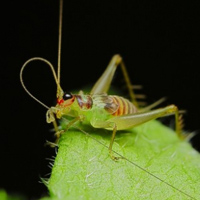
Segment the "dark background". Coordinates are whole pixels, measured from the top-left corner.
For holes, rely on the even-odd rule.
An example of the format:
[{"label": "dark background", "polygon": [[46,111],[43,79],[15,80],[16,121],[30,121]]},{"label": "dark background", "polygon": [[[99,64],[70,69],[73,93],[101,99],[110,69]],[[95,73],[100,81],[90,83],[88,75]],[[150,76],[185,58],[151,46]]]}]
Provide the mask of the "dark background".
[{"label": "dark background", "polygon": [[[200,99],[200,75],[199,70],[200,62],[199,58],[200,52],[199,24],[200,26],[199,1],[189,1],[185,2],[176,0],[170,1],[147,1],[143,0],[133,1],[124,0],[104,3],[100,1],[65,1],[64,6],[62,60],[61,85],[65,90],[82,89],[85,85],[94,83],[103,71],[114,54],[120,53],[123,57],[133,82],[145,86],[143,91],[147,96],[150,103],[164,96],[169,97],[166,104],[173,103],[179,106],[179,108],[188,110],[185,117],[186,125],[186,130],[198,132],[200,125],[199,121],[200,107],[199,103]],[[29,97],[22,88],[19,81],[19,72],[22,65],[29,57],[40,56],[46,58],[56,66],[57,60],[58,5],[58,1],[45,0],[24,1],[8,1],[0,6],[5,12],[1,18],[1,31],[4,35],[1,39],[2,49],[0,70],[1,104],[1,114],[0,153],[1,157],[0,174],[0,188],[5,188],[9,193],[15,192],[23,194],[29,197],[39,197],[45,193],[46,189],[44,185],[39,183],[40,177],[45,177],[50,172],[46,158],[50,158],[55,154],[55,150],[44,146],[46,140],[53,140],[52,133],[50,133],[51,125],[46,124],[45,117],[46,109]],[[56,87],[50,71],[43,63],[35,62],[24,71],[24,81],[29,90],[37,97],[49,106],[54,104]],[[200,151],[200,136],[196,135],[192,140],[193,146]]]}]

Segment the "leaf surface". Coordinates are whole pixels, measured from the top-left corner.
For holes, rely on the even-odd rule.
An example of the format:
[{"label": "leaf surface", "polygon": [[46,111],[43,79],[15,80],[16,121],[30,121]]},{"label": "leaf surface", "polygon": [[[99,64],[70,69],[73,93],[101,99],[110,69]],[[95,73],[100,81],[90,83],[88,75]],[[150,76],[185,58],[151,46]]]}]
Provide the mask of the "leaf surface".
[{"label": "leaf surface", "polygon": [[52,199],[64,199],[62,200],[73,199],[99,200],[106,199],[138,199],[142,200],[169,199],[175,200],[184,199],[200,199],[200,154],[194,150],[188,142],[184,141],[180,141],[172,130],[157,121],[150,121],[131,130],[125,131],[118,131],[113,148],[116,153],[115,156],[123,155],[124,159],[121,159],[116,162],[111,159],[108,153],[108,148],[112,131],[101,129],[95,129],[84,126],[80,127],[86,134],[79,130],[75,129],[71,129],[62,135],[59,144],[58,152],[53,167],[51,176],[47,184]]}]

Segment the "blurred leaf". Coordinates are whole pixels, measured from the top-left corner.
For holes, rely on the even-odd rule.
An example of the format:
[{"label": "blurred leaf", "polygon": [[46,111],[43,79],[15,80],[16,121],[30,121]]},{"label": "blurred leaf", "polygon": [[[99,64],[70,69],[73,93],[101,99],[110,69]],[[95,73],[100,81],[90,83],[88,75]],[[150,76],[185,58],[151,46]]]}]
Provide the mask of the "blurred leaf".
[{"label": "blurred leaf", "polygon": [[8,195],[5,190],[1,189],[0,190],[0,200],[25,200],[26,198],[20,195]]}]

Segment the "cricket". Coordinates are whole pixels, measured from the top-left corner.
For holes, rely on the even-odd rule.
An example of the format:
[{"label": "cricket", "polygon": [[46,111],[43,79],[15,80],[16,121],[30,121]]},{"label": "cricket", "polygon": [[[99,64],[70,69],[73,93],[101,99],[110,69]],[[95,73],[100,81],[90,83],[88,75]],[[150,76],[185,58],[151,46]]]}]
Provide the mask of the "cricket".
[{"label": "cricket", "polygon": [[[62,119],[68,116],[73,118],[67,125],[67,129],[74,125],[77,122],[82,122],[95,128],[110,130],[111,136],[108,152],[111,158],[115,161],[119,160],[122,157],[116,157],[113,153],[112,149],[117,131],[129,129],[140,125],[154,119],[171,115],[174,115],[175,119],[175,131],[180,140],[184,140],[187,135],[183,134],[181,115],[176,105],[170,105],[165,107],[154,109],[166,99],[163,98],[150,105],[142,108],[139,103],[136,95],[133,89],[134,88],[129,77],[126,67],[122,58],[119,54],[114,55],[111,59],[106,69],[93,86],[89,94],[84,94],[83,90],[77,94],[73,94],[69,92],[65,92],[61,87],[60,82],[61,58],[62,23],[63,1],[60,0],[59,23],[58,52],[58,59],[57,74],[53,65],[46,59],[39,57],[34,57],[26,61],[23,65],[20,72],[20,81],[25,91],[35,100],[47,109],[46,118],[47,123],[53,123],[57,138],[57,142],[61,134],[65,133],[65,130],[59,130],[56,120],[58,119]],[[32,94],[26,87],[23,81],[23,72],[30,62],[38,60],[44,62],[51,69],[57,88],[57,105],[50,107],[46,105],[34,96]],[[110,86],[117,68],[121,69],[129,94],[130,100],[117,95],[110,95],[108,94]],[[185,193],[158,178],[160,180],[168,185],[185,194]]]},{"label": "cricket", "polygon": [[[117,160],[121,157],[115,157],[112,152],[112,148],[115,137],[118,130],[122,130],[129,129],[144,123],[151,120],[161,117],[167,116],[172,114],[175,115],[175,128],[177,136],[181,139],[183,139],[181,124],[179,121],[179,112],[178,108],[174,105],[170,105],[166,107],[157,109],[151,110],[153,108],[163,101],[164,99],[159,100],[153,104],[143,108],[140,108],[134,94],[130,80],[126,69],[122,59],[120,55],[114,55],[111,60],[106,69],[94,85],[92,89],[89,94],[85,94],[81,91],[77,94],[72,94],[69,92],[64,92],[61,87],[59,83],[60,81],[57,76],[51,63],[43,58],[37,57],[29,59],[22,67],[20,76],[22,84],[27,93],[32,96],[33,95],[28,92],[23,83],[22,75],[23,71],[27,64],[35,60],[40,60],[48,64],[52,70],[55,81],[57,85],[57,102],[56,106],[49,107],[45,105],[38,100],[41,104],[47,108],[46,119],[47,123],[53,123],[58,138],[61,132],[58,129],[56,122],[56,118],[59,119],[63,118],[65,116],[69,116],[75,118],[67,125],[67,129],[71,126],[78,121],[88,124],[95,128],[100,128],[110,130],[112,131],[111,142],[110,140],[109,151],[110,156],[113,160]],[[131,100],[126,99],[120,96],[107,94],[108,91],[115,72],[115,71],[119,65],[122,70],[126,84],[128,88]]]},{"label": "cricket", "polygon": [[[82,122],[96,128],[111,130],[112,134],[109,147],[109,152],[110,156],[113,160],[117,160],[121,157],[116,157],[113,155],[112,148],[117,131],[129,129],[154,119],[171,115],[175,115],[175,130],[177,135],[180,139],[184,139],[186,137],[182,133],[182,123],[178,108],[174,105],[170,105],[166,107],[157,109],[153,109],[165,100],[165,97],[146,107],[140,107],[135,94],[133,90],[133,86],[130,80],[129,76],[122,58],[120,55],[114,55],[103,73],[93,86],[89,94],[84,94],[83,90],[76,94],[72,94],[69,92],[64,92],[60,85],[61,51],[62,23],[62,11],[63,8],[61,0],[60,5],[59,19],[58,62],[57,75],[52,64],[46,59],[39,57],[32,58],[26,61],[22,67],[20,73],[20,80],[25,91],[34,99],[46,108],[47,108],[46,119],[47,123],[53,123],[58,142],[60,135],[63,131],[59,131],[55,118],[60,119],[66,116],[69,116],[75,118],[67,125],[67,129],[78,121]],[[51,70],[57,86],[57,105],[50,107],[48,107],[29,92],[24,83],[22,78],[24,69],[29,63],[36,60],[39,60],[47,64]],[[121,68],[122,73],[130,96],[130,100],[124,98],[116,95],[107,95],[114,75],[117,68]]]}]

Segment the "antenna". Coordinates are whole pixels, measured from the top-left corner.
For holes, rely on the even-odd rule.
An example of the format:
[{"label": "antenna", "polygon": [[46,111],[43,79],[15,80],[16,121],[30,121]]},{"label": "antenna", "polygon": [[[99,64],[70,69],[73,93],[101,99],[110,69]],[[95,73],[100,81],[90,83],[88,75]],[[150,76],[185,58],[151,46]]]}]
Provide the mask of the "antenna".
[{"label": "antenna", "polygon": [[62,90],[60,86],[57,78],[56,73],[52,64],[47,60],[43,58],[39,57],[35,57],[31,58],[24,63],[20,71],[20,81],[24,89],[29,95],[30,96],[39,103],[46,108],[49,109],[49,107],[43,103],[33,95],[32,95],[26,87],[23,80],[23,73],[24,69],[30,62],[38,60],[46,63],[50,68],[53,74],[55,81],[57,85],[57,88],[59,88],[59,91],[63,91]]},{"label": "antenna", "polygon": [[52,64],[47,60],[43,58],[39,57],[35,57],[31,58],[24,63],[20,71],[20,81],[24,89],[28,94],[31,97],[43,106],[48,109],[50,108],[42,102],[29,92],[29,91],[26,87],[23,80],[23,73],[24,69],[30,62],[38,60],[46,63],[50,68],[53,74],[53,76],[57,86],[57,97],[58,99],[62,99],[63,93],[63,91],[60,85],[60,77],[61,59],[61,48],[62,30],[62,23],[63,5],[63,0],[60,0],[59,19],[59,23],[58,40],[58,55],[57,72],[57,76]]},{"label": "antenna", "polygon": [[59,16],[59,23],[58,38],[58,56],[57,71],[57,78],[58,82],[57,86],[57,96],[60,100],[62,97],[63,93],[60,87],[58,87],[59,84],[60,86],[60,76],[61,60],[61,52],[62,36],[62,23],[63,7],[63,0],[60,0]]}]

